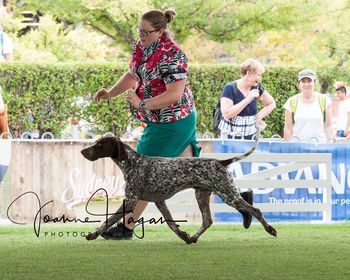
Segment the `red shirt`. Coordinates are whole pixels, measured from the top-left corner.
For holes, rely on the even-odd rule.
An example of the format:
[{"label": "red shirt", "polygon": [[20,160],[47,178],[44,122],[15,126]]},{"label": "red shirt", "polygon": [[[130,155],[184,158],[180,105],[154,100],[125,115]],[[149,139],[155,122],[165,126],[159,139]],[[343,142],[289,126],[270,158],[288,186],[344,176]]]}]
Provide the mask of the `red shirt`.
[{"label": "red shirt", "polygon": [[[136,88],[136,93],[141,100],[145,100],[157,96],[166,92],[166,84],[170,84],[182,79],[186,79],[188,74],[187,59],[185,55],[173,40],[169,38],[162,38],[152,43],[149,47],[143,48],[139,39],[136,43],[133,52],[132,59],[129,65],[131,71],[137,79]],[[193,96],[188,84],[186,83],[181,100],[167,107],[156,110],[144,110],[131,108],[133,115],[142,122],[172,122],[186,117],[191,114],[194,109],[194,101]]]}]

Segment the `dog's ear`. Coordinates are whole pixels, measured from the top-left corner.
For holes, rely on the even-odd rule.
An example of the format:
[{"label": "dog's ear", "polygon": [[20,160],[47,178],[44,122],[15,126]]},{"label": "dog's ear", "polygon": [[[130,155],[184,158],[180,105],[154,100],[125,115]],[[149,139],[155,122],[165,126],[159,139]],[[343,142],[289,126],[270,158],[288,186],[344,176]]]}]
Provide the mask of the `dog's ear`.
[{"label": "dog's ear", "polygon": [[116,144],[117,146],[115,152],[117,153],[113,156],[119,160],[124,160],[128,159],[128,155],[126,151],[126,147],[124,143],[118,138],[116,138]]}]

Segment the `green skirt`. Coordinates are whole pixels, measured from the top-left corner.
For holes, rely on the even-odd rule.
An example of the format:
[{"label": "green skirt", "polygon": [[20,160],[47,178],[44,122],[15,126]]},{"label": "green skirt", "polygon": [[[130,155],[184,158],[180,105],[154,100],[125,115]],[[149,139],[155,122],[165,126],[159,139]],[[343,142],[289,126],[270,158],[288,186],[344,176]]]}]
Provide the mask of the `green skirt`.
[{"label": "green skirt", "polygon": [[137,153],[148,156],[171,157],[177,157],[184,151],[187,146],[191,144],[193,149],[193,157],[199,157],[201,147],[199,147],[196,138],[196,112],[194,111],[191,115],[183,119],[174,122],[162,123],[148,123],[137,145]]}]

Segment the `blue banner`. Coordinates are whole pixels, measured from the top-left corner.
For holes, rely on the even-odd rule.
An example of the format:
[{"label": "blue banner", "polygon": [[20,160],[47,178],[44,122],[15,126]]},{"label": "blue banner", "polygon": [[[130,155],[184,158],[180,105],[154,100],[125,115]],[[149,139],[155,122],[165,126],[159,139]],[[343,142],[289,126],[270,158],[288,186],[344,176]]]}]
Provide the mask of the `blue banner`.
[{"label": "blue banner", "polygon": [[[336,221],[343,220],[350,220],[350,162],[346,159],[350,159],[350,144],[320,144],[298,143],[276,142],[260,142],[258,147],[255,153],[263,152],[266,153],[332,153],[332,220]],[[277,201],[303,203],[306,201],[318,202],[322,202],[322,189],[308,189],[265,189],[254,190],[254,203],[276,203]],[[275,221],[283,221],[287,220],[294,221],[322,220],[322,212],[265,212],[264,215],[267,219]],[[253,141],[242,141],[236,140],[223,141],[219,140],[214,142],[214,153],[243,153],[249,150],[253,146]],[[249,174],[253,171],[258,171],[277,166],[277,163],[266,163],[257,165],[253,163],[241,163],[234,167],[232,173],[234,177]],[[319,179],[323,171],[318,165],[302,170],[288,173],[288,179]],[[239,213],[218,213],[215,215],[216,221],[222,222],[241,221],[242,219]],[[215,197],[216,202],[221,202],[221,198]]]}]

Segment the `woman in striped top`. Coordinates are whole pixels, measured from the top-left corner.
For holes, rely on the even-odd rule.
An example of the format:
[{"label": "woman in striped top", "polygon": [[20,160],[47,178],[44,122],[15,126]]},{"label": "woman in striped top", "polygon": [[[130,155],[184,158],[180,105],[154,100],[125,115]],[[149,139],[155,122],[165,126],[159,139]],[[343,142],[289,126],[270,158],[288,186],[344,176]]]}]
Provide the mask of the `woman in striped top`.
[{"label": "woman in striped top", "polygon": [[[223,117],[219,125],[220,133],[226,133],[230,139],[252,139],[256,133],[256,125],[262,123],[262,119],[272,112],[276,105],[274,99],[265,89],[260,82],[262,74],[265,70],[262,64],[255,59],[249,58],[240,65],[241,78],[225,85],[221,98],[221,109]],[[260,101],[265,105],[258,113],[257,102]]]},{"label": "woman in striped top", "polygon": [[[270,113],[275,107],[275,102],[273,98],[260,83],[261,77],[262,74],[265,70],[261,63],[255,59],[249,58],[240,65],[241,78],[225,85],[221,98],[220,103],[223,118],[220,122],[218,127],[221,134],[225,133],[229,139],[252,139],[256,134],[256,126],[260,125],[260,131],[263,123],[262,119]],[[253,193],[251,189],[250,191],[240,193],[244,200],[253,205]],[[241,212],[243,219],[243,224],[245,228],[249,228],[252,217],[245,213]],[[263,109],[258,112],[257,103],[260,100],[264,105]]]}]

